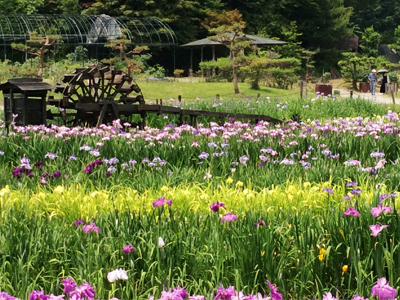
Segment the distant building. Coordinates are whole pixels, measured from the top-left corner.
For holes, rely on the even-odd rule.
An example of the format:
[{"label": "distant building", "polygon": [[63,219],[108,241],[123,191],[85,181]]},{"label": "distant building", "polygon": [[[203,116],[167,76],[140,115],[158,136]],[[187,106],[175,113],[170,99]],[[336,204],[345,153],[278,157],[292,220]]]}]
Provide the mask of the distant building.
[{"label": "distant building", "polygon": [[95,2],[96,1],[90,0],[79,0],[79,4],[84,8],[88,8],[92,6]]}]

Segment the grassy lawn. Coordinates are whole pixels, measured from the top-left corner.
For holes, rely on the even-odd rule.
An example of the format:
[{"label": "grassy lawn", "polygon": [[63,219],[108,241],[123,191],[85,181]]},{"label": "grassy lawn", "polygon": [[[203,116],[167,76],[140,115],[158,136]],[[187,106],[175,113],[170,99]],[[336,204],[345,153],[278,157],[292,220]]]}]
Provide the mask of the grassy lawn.
[{"label": "grassy lawn", "polygon": [[250,85],[246,83],[239,84],[239,89],[241,93],[238,95],[234,95],[233,83],[229,82],[217,83],[195,83],[173,82],[151,82],[139,81],[138,83],[142,91],[144,96],[147,101],[154,101],[157,99],[169,100],[170,98],[177,99],[180,94],[184,100],[194,100],[198,97],[205,99],[214,98],[218,94],[224,99],[243,98],[249,96],[256,97],[259,92],[261,97],[265,97],[268,96],[272,98],[277,96],[282,97],[299,98],[299,91],[295,90],[287,90],[264,87],[260,87],[260,90],[254,90],[250,89]]}]

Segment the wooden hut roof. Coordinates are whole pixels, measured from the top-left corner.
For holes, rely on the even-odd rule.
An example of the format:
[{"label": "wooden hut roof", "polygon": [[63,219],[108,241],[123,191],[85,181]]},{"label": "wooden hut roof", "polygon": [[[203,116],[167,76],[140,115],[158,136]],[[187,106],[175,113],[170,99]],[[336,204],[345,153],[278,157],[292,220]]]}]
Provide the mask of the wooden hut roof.
[{"label": "wooden hut roof", "polygon": [[[287,42],[260,37],[259,36],[249,35],[245,34],[244,36],[243,34],[243,39],[248,39],[253,41],[251,45],[282,45],[287,44]],[[193,48],[207,46],[223,46],[223,44],[219,42],[206,38],[198,40],[182,45],[180,47]]]},{"label": "wooden hut roof", "polygon": [[54,86],[44,82],[40,79],[36,78],[13,78],[15,79],[10,79],[6,82],[2,84],[0,84],[0,90],[13,89],[18,89],[22,91],[45,91],[52,90],[55,88]]}]

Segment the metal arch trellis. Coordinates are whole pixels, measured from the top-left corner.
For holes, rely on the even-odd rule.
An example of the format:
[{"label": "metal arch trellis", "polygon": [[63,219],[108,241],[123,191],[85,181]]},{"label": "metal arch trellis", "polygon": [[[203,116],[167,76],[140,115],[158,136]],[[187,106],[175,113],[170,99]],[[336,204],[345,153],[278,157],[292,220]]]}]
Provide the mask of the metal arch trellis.
[{"label": "metal arch trellis", "polygon": [[63,44],[70,45],[103,45],[108,43],[110,39],[115,38],[123,33],[132,45],[162,46],[177,45],[177,39],[173,31],[167,24],[156,18],[134,18],[112,17],[105,15],[28,15],[10,14],[8,15],[0,14],[0,46],[8,46],[14,43],[26,43],[30,38],[30,32],[34,31],[41,35],[58,35],[62,37]]}]

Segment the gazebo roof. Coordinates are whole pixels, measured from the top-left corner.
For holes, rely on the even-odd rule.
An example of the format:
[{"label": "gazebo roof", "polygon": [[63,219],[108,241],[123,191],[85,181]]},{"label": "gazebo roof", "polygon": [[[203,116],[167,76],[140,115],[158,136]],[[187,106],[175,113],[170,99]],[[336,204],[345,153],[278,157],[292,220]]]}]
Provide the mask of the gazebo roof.
[{"label": "gazebo roof", "polygon": [[[259,36],[249,35],[245,34],[243,37],[248,39],[253,40],[252,45],[282,45],[287,44],[287,42],[260,37]],[[221,43],[216,41],[214,41],[208,38],[204,38],[199,40],[197,40],[180,46],[183,47],[188,48],[192,48],[208,46],[225,46]]]}]

